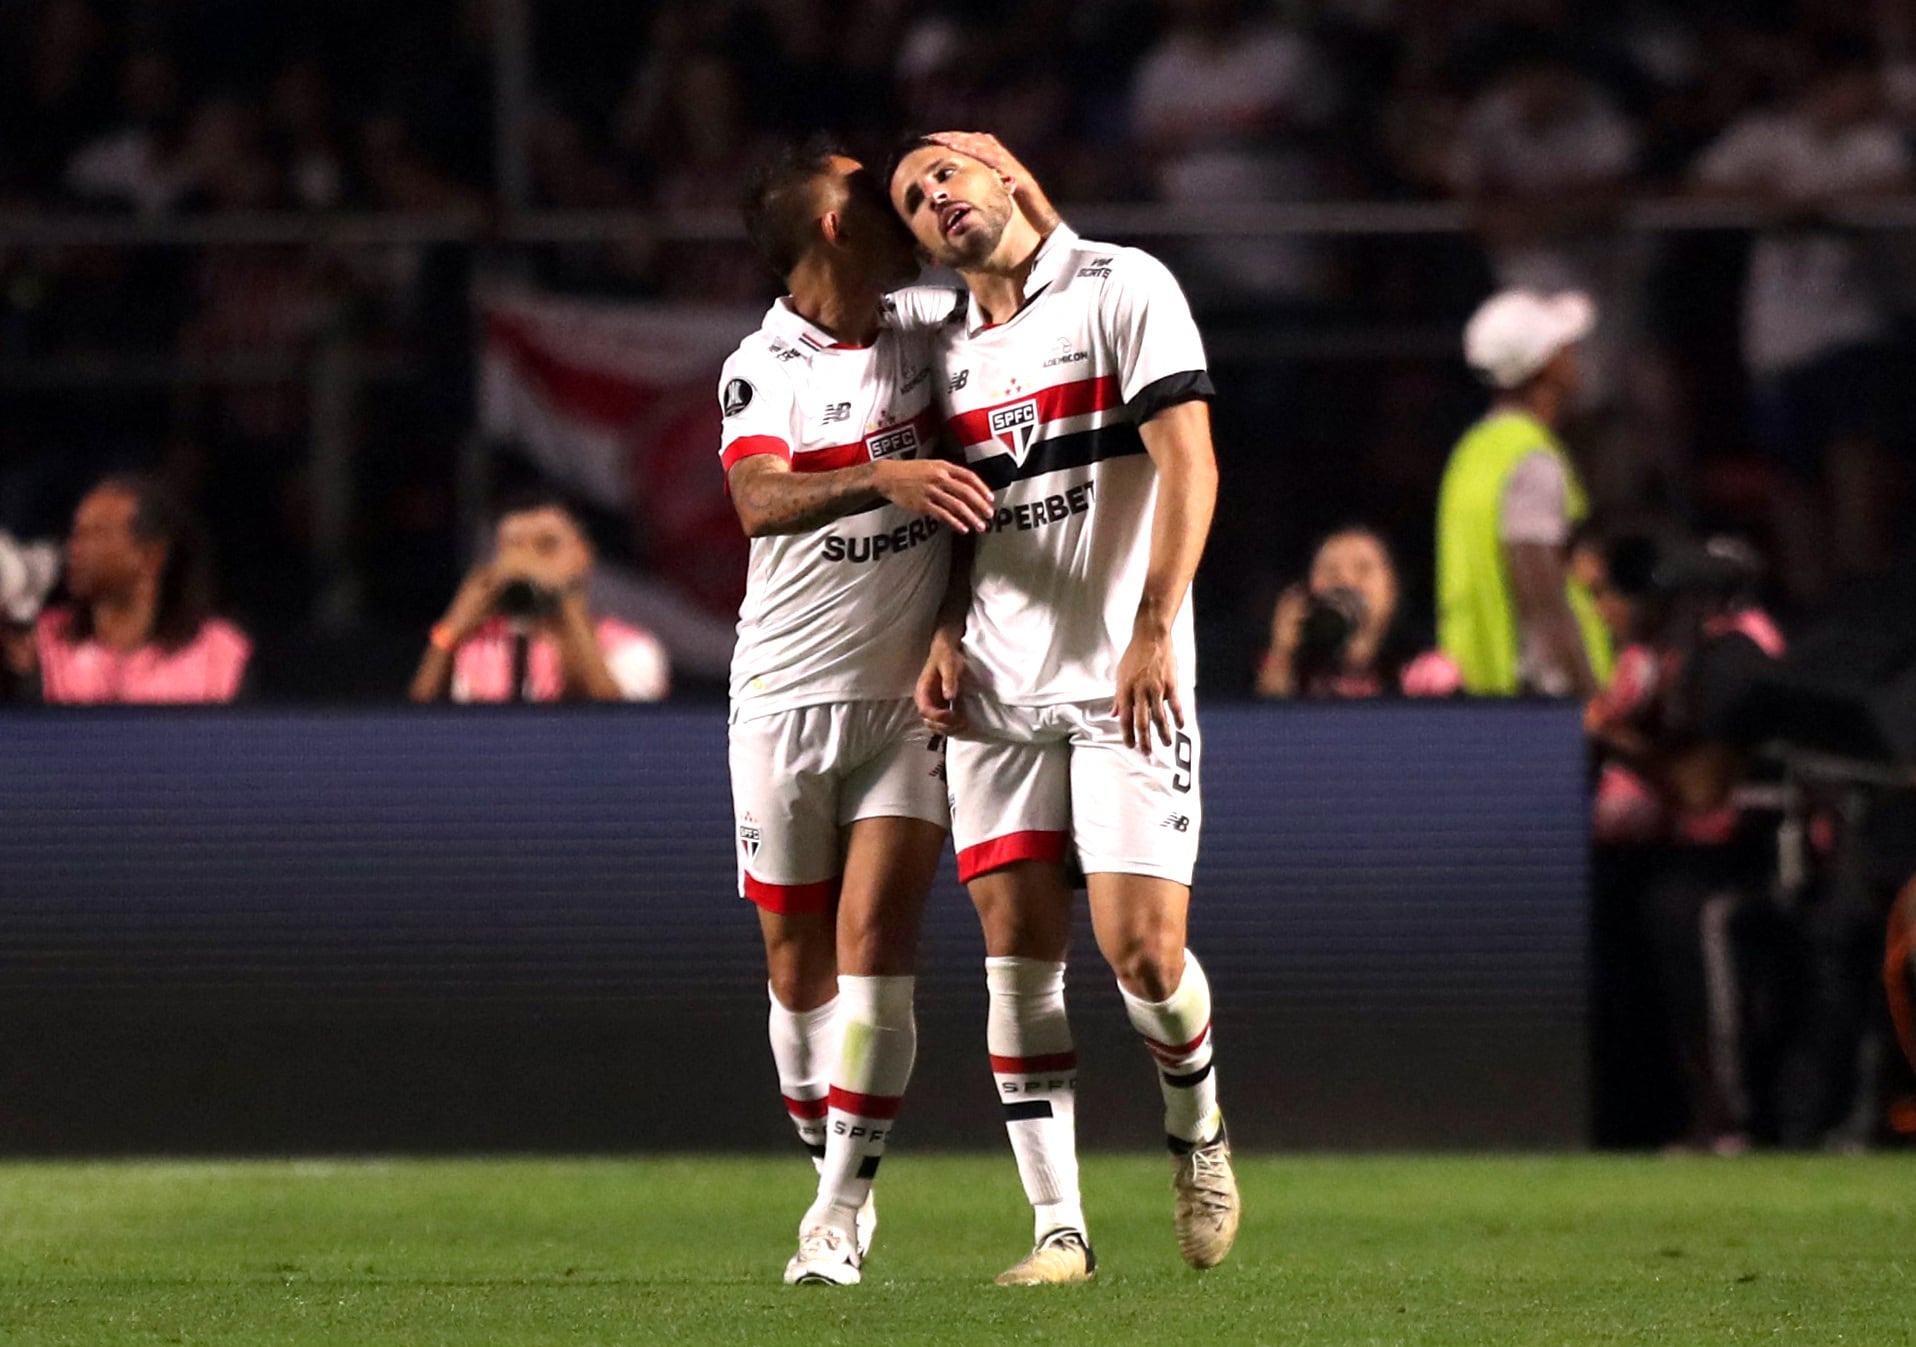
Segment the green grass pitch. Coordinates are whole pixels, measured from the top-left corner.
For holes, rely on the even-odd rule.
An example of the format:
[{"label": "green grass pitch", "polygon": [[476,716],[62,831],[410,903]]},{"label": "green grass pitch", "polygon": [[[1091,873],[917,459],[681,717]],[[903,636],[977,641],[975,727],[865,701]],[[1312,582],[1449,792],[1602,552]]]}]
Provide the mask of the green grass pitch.
[{"label": "green grass pitch", "polygon": [[1281,1344],[1695,1343],[1916,1344],[1916,1156],[1751,1159],[1241,1157],[1247,1216],[1232,1262],[1201,1276],[1178,1263],[1170,1232],[1166,1161],[1154,1156],[1088,1158],[1084,1183],[1102,1270],[1092,1287],[998,1290],[989,1278],[1025,1250],[1030,1228],[1009,1155],[927,1156],[900,1151],[885,1168],[879,1237],[860,1288],[784,1288],[777,1281],[810,1185],[803,1158],[31,1164],[0,1165],[0,1344],[54,1344],[385,1344],[508,1347],[536,1344],[1084,1344],[1091,1347]]}]

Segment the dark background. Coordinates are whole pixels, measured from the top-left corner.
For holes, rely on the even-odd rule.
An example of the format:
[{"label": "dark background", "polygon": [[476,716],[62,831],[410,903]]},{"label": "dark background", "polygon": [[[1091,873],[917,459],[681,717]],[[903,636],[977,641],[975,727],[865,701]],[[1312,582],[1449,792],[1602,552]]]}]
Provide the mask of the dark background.
[{"label": "dark background", "polygon": [[[750,905],[736,897],[721,714],[714,710],[613,708],[340,714],[267,711],[8,713],[0,728],[0,1149],[9,1152],[727,1148],[790,1146],[765,1045],[762,957]],[[1250,1147],[1564,1146],[1587,1139],[1585,812],[1579,718],[1573,707],[1451,705],[1215,707],[1204,715],[1206,823],[1191,935],[1217,991],[1221,1075],[1235,1139]],[[969,907],[947,872],[934,896],[919,997],[921,1052],[906,1119],[909,1146],[998,1146],[1002,1140],[983,1049],[982,953]],[[1157,1135],[1157,1097],[1104,965],[1082,929],[1070,994],[1084,1068],[1079,1119],[1085,1145],[1139,1147]]]}]

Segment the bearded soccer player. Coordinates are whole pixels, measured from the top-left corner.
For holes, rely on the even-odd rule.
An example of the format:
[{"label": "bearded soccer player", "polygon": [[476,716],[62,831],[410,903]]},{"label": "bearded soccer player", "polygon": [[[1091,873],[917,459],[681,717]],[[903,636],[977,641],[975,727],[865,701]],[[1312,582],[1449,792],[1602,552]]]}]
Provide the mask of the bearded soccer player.
[{"label": "bearded soccer player", "polygon": [[1082,240],[1064,226],[1042,232],[1014,207],[1020,172],[962,151],[963,139],[944,136],[908,145],[889,180],[892,201],[927,254],[962,273],[970,301],[938,330],[937,369],[950,437],[997,497],[990,527],[976,539],[968,586],[955,582],[916,690],[930,727],[947,735],[955,846],[985,934],[989,996],[988,1044],[1015,1155],[1035,1216],[1035,1249],[997,1279],[1004,1285],[1088,1281],[1096,1270],[1078,1188],[1074,1122],[1075,1058],[1062,992],[1073,897],[1063,862],[1073,848],[1085,873],[1094,932],[1158,1072],[1173,1167],[1174,1219],[1181,1255],[1198,1268],[1219,1264],[1234,1243],[1240,1207],[1212,1066],[1211,998],[1203,969],[1184,942],[1201,816],[1193,622],[1187,599],[1217,494],[1204,351],[1186,300],[1166,267],[1142,251]]},{"label": "bearded soccer player", "polygon": [[991,494],[973,471],[932,456],[937,439],[926,328],[908,329],[884,294],[918,272],[913,246],[874,178],[855,161],[818,144],[785,152],[757,180],[744,211],[753,243],[790,289],[726,363],[721,379],[722,459],[731,496],[752,547],[731,678],[730,756],[743,895],[757,904],[769,967],[771,1045],[788,1111],[819,1165],[819,1185],[784,1276],[787,1283],[856,1284],[871,1226],[869,1193],[915,1059],[913,973],[925,898],[942,851],[948,816],[942,745],[913,710],[912,689],[947,581],[948,533],[980,529],[991,519]]}]

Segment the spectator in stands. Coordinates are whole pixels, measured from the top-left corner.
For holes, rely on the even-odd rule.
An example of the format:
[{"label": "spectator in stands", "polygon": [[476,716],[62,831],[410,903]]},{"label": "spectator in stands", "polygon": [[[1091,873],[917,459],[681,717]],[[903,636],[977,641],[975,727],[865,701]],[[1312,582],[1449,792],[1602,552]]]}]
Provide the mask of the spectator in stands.
[{"label": "spectator in stands", "polygon": [[[1615,212],[1630,188],[1638,150],[1636,129],[1604,87],[1562,59],[1534,58],[1517,62],[1470,104],[1452,147],[1448,176],[1451,189],[1470,203],[1499,287],[1551,293],[1574,289],[1591,294],[1606,317],[1603,326],[1582,343],[1581,376],[1574,413],[1602,418],[1606,428],[1622,419],[1633,396],[1632,365],[1648,357],[1638,326],[1651,237],[1619,234],[1613,229]],[[1641,433],[1619,433],[1599,460],[1605,471],[1619,478],[1609,495],[1628,496],[1644,466],[1631,462],[1646,443]]]},{"label": "spectator in stands", "polygon": [[1753,552],[1725,539],[1704,548],[1651,531],[1618,531],[1580,541],[1573,562],[1584,574],[1620,646],[1615,679],[1586,709],[1586,726],[1599,753],[1592,836],[1598,847],[1599,902],[1640,930],[1657,996],[1657,1019],[1665,1032],[1688,1112],[1683,1143],[1728,1154],[1746,1148],[1758,1107],[1746,1077],[1760,1033],[1755,1011],[1766,1002],[1755,957],[1770,924],[1765,899],[1775,863],[1773,820],[1747,814],[1737,797],[1747,766],[1734,742],[1738,707],[1751,684],[1784,650],[1783,637],[1750,594],[1759,573]]},{"label": "spectator in stands", "polygon": [[596,558],[582,526],[562,500],[552,495],[526,495],[509,501],[497,514],[493,555],[470,571],[442,620],[432,628],[426,650],[410,689],[413,701],[430,702],[448,698],[459,702],[661,700],[669,692],[669,666],[663,646],[648,632],[611,617],[592,617],[586,589]]},{"label": "spectator in stands", "polygon": [[39,616],[26,674],[37,681],[41,698],[51,704],[228,703],[241,692],[252,645],[234,626],[212,615],[210,569],[200,526],[165,485],[149,477],[114,477],[101,482],[78,504],[66,550],[66,602]]},{"label": "spectator in stands", "polygon": [[1443,474],[1437,510],[1439,643],[1460,669],[1465,690],[1476,695],[1538,694],[1589,699],[1608,678],[1610,641],[1588,592],[1566,569],[1571,530],[1589,512],[1586,495],[1557,431],[1574,403],[1579,380],[1578,345],[1594,327],[1596,311],[1588,296],[1574,292],[1550,296],[1515,289],[1492,296],[1470,319],[1463,339],[1468,363],[1494,392],[1493,408],[1457,444]]},{"label": "spectator in stands", "polygon": [[1693,177],[1698,190],[1775,210],[1781,223],[1759,235],[1750,256],[1742,314],[1742,354],[1753,384],[1757,437],[1784,470],[1774,511],[1782,575],[1795,598],[1812,598],[1823,591],[1830,563],[1853,573],[1882,568],[1892,540],[1894,492],[1885,490],[1881,453],[1895,398],[1888,277],[1867,238],[1837,227],[1825,213],[1843,200],[1908,190],[1912,166],[1909,147],[1885,109],[1882,78],[1872,49],[1856,41],[1828,41],[1819,49],[1816,69],[1787,107],[1750,112],[1735,122],[1699,159]]},{"label": "spectator in stands", "polygon": [[[1168,202],[1208,206],[1225,203],[1309,200],[1324,194],[1323,139],[1341,91],[1325,57],[1297,27],[1260,18],[1244,0],[1170,0],[1170,29],[1141,62],[1132,91],[1131,120],[1138,146],[1155,171],[1158,195]],[[1308,304],[1323,299],[1326,280],[1320,246],[1300,238],[1238,238],[1194,245],[1189,255],[1201,274],[1186,279],[1187,288],[1208,289],[1214,302],[1256,305],[1273,301]]]},{"label": "spectator in stands", "polygon": [[1458,668],[1440,651],[1421,651],[1402,618],[1397,570],[1390,550],[1380,535],[1366,527],[1352,525],[1331,534],[1316,548],[1307,581],[1286,588],[1274,610],[1270,644],[1260,665],[1255,689],[1261,697],[1347,699],[1387,696],[1447,696],[1461,690]]}]

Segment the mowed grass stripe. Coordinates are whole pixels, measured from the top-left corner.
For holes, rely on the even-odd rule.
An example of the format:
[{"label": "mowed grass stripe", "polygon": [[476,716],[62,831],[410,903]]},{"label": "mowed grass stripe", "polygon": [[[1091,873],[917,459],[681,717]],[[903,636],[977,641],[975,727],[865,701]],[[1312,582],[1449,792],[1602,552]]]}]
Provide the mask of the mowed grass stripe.
[{"label": "mowed grass stripe", "polygon": [[1226,1267],[1200,1277],[1177,1262],[1169,1227],[1168,1163],[1158,1156],[1089,1157],[1084,1184],[1102,1271],[1095,1287],[1007,1292],[988,1283],[1029,1244],[1029,1219],[1009,1156],[922,1156],[902,1149],[885,1167],[879,1239],[863,1287],[842,1291],[777,1285],[811,1181],[802,1157],[531,1160],[41,1163],[0,1165],[0,1341],[9,1344],[483,1344],[487,1347],[582,1343],[909,1344],[1069,1342],[1099,1347],[1204,1343],[1359,1344],[1834,1342],[1916,1346],[1916,1156],[1764,1157],[1732,1161],[1599,1157],[1244,1157],[1239,1166],[1248,1208],[1238,1252]]}]

